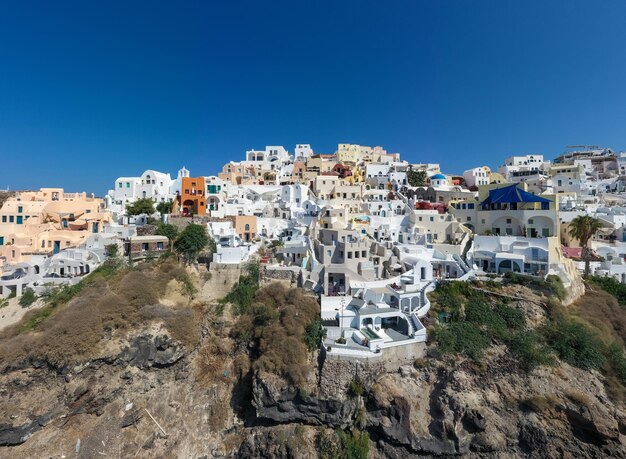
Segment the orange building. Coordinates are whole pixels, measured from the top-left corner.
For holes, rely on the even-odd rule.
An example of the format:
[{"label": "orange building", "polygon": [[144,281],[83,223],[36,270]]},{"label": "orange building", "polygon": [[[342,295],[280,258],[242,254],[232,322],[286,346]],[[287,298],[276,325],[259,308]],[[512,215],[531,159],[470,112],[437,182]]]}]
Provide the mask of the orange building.
[{"label": "orange building", "polygon": [[206,206],[205,181],[204,177],[199,177],[195,178],[191,177],[182,177],[181,194],[177,197],[181,212],[183,216],[192,215],[206,215]]}]

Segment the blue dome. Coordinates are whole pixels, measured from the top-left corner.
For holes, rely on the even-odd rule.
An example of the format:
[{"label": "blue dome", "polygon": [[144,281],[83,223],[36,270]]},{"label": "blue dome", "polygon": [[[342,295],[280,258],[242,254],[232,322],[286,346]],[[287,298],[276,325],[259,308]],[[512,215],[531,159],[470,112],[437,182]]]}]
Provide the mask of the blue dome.
[{"label": "blue dome", "polygon": [[431,180],[446,180],[446,176],[445,176],[442,174],[437,174],[433,176],[432,175]]}]

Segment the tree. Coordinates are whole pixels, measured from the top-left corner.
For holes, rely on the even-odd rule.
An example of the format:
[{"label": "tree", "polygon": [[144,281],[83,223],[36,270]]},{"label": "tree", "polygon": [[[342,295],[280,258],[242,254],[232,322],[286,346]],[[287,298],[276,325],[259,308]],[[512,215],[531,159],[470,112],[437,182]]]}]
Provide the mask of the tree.
[{"label": "tree", "polygon": [[149,198],[142,198],[144,199],[139,199],[134,202],[127,205],[126,208],[126,212],[127,216],[134,216],[144,214],[151,215],[155,212],[154,205],[153,201]]},{"label": "tree", "polygon": [[190,304],[193,299],[198,291],[193,282],[190,276],[187,275],[182,279],[182,283],[180,293],[188,297],[188,303]]},{"label": "tree", "polygon": [[175,241],[178,234],[178,227],[171,224],[159,223],[156,230],[156,235],[166,236],[170,243],[170,252]]},{"label": "tree", "polygon": [[174,201],[171,200],[164,202],[159,202],[156,207],[156,209],[161,215],[170,214],[172,211],[173,206],[173,202]]},{"label": "tree", "polygon": [[177,238],[174,244],[174,248],[183,258],[186,263],[190,263],[196,260],[201,251],[209,244],[209,236],[204,225],[194,224],[189,224],[180,234]]},{"label": "tree", "polygon": [[407,179],[409,184],[413,187],[417,187],[426,186],[427,184],[428,177],[426,172],[422,170],[415,171],[410,169],[407,173]]},{"label": "tree", "polygon": [[109,244],[105,246],[105,250],[106,258],[109,259],[115,259],[118,257],[119,253],[119,247],[117,244],[113,243],[114,244]]},{"label": "tree", "polygon": [[581,247],[581,256],[585,263],[584,277],[587,278],[589,276],[590,272],[591,248],[589,246],[589,241],[594,234],[600,229],[602,228],[602,223],[597,219],[587,215],[581,215],[572,220],[569,225],[569,235],[578,240]]}]

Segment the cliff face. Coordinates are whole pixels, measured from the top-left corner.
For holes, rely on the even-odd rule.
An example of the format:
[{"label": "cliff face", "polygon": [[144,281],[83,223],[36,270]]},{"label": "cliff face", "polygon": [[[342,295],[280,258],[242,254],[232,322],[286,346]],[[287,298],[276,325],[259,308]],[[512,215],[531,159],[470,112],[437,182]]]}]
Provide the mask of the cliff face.
[{"label": "cliff face", "polygon": [[[271,372],[252,369],[240,360],[247,355],[246,349],[237,348],[229,333],[235,320],[227,308],[219,318],[213,310],[206,310],[201,327],[201,339],[194,348],[183,347],[161,323],[148,322],[118,335],[106,336],[97,356],[78,365],[61,367],[45,360],[26,360],[17,365],[4,366],[0,372],[0,457],[101,457],[264,458],[287,457],[308,459],[335,457],[321,446],[320,435],[338,429],[357,428],[368,433],[372,458],[445,457],[503,457],[570,458],[626,457],[626,412],[623,401],[608,393],[605,377],[597,371],[584,371],[561,362],[525,373],[504,345],[492,344],[479,363],[463,358],[441,357],[434,346],[427,347],[424,359],[364,362],[338,360],[323,356],[310,356],[310,379],[304,388],[297,389]],[[541,323],[542,307],[526,307],[527,321]],[[349,394],[348,385],[357,380],[362,387],[362,395]]]},{"label": "cliff face", "polygon": [[[375,443],[372,454],[383,457],[439,456],[472,454],[484,457],[616,457],[626,457],[626,414],[622,405],[613,404],[606,393],[601,376],[564,365],[539,369],[530,374],[520,373],[500,348],[492,348],[481,367],[467,362],[459,364],[437,360],[423,368],[406,365],[364,381],[367,391],[363,397],[344,396],[336,397],[301,393],[272,374],[258,371],[252,381],[252,402],[256,416],[244,427],[233,410],[235,385],[223,380],[204,387],[193,380],[194,355],[188,355],[166,336],[145,334],[133,337],[119,354],[103,357],[76,368],[56,370],[37,362],[1,375],[3,419],[0,429],[0,443],[11,457],[57,457],[75,450],[80,439],[80,457],[96,457],[99,452],[124,456],[151,457],[160,455],[179,457],[316,457],[315,428],[344,428],[360,422]],[[296,426],[302,439],[291,445]]]},{"label": "cliff face", "polygon": [[[254,385],[254,404],[259,416],[279,424],[302,423],[315,426],[344,427],[360,421],[377,445],[377,454],[388,457],[477,455],[487,457],[626,457],[626,414],[622,405],[613,403],[607,394],[601,376],[562,364],[555,367],[538,369],[529,374],[520,372],[501,347],[490,350],[481,366],[466,362],[459,364],[434,359],[426,367],[400,366],[395,371],[379,374],[377,378],[363,381],[368,390],[365,396],[326,399],[300,395],[269,376],[257,374]],[[363,420],[357,420],[363,408]]]}]

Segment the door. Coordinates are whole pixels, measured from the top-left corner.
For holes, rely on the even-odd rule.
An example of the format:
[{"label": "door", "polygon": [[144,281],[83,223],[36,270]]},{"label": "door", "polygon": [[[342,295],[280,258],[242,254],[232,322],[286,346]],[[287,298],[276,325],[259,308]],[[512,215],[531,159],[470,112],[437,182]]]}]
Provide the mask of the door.
[{"label": "door", "polygon": [[54,246],[53,253],[56,254],[60,252],[60,241],[54,241]]}]

